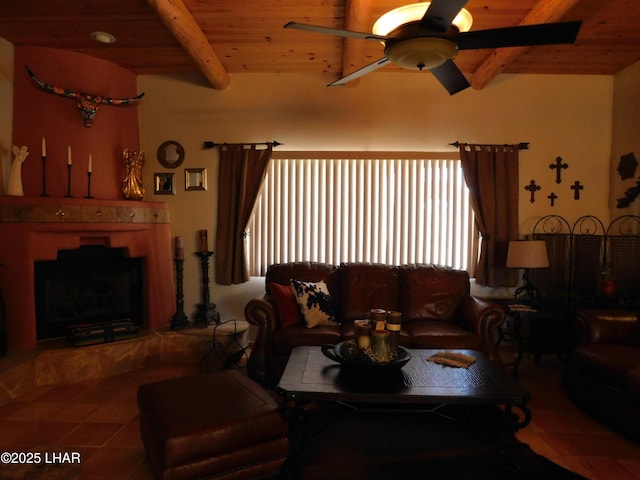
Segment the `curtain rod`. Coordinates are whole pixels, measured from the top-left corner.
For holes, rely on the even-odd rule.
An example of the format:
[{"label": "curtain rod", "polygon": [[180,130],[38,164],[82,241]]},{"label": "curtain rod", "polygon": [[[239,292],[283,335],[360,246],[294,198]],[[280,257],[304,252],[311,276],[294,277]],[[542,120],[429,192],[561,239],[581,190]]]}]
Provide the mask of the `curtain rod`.
[{"label": "curtain rod", "polygon": [[202,149],[210,149],[222,145],[244,145],[248,146],[263,145],[268,145],[272,144],[275,148],[280,145],[285,145],[275,140],[272,142],[266,142],[244,143],[216,143],[212,141],[204,141],[202,145]]},{"label": "curtain rod", "polygon": [[[520,142],[518,145],[517,143],[518,149],[523,150],[528,150],[529,148],[529,142]],[[458,148],[462,145],[463,146],[468,146],[473,144],[465,143],[461,143],[458,141],[451,143],[448,144],[457,148]],[[513,145],[506,144],[502,145],[482,144],[475,144],[483,147],[498,146],[508,147]]]}]

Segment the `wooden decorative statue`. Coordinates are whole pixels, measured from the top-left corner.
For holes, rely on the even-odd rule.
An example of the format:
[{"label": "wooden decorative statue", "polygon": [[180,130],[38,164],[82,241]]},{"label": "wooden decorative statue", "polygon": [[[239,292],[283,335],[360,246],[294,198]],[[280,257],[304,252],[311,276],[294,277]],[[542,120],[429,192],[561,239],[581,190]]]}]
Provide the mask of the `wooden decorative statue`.
[{"label": "wooden decorative statue", "polygon": [[22,165],[29,154],[27,147],[25,146],[19,147],[13,144],[12,151],[14,158],[11,167],[7,191],[7,195],[18,196],[24,196],[21,174],[22,170]]},{"label": "wooden decorative statue", "polygon": [[40,79],[30,70],[28,66],[25,66],[26,70],[34,81],[46,92],[65,97],[75,99],[77,107],[82,117],[85,127],[91,127],[100,104],[119,105],[126,105],[138,101],[144,96],[144,92],[135,97],[115,99],[114,98],[79,92],[64,88],[54,86],[45,82]]},{"label": "wooden decorative statue", "polygon": [[122,155],[124,168],[125,168],[125,176],[122,188],[123,194],[126,199],[133,200],[142,200],[144,194],[142,170],[144,163],[144,153],[135,151],[130,152],[128,148],[125,148]]}]

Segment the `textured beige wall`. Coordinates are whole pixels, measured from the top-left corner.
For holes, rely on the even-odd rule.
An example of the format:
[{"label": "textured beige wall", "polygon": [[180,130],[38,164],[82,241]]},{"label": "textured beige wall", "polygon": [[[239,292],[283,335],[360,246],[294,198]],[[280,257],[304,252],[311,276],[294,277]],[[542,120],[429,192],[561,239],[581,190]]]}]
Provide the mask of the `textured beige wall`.
[{"label": "textured beige wall", "polygon": [[[527,234],[538,217],[551,213],[564,216],[571,222],[586,214],[596,215],[606,222],[620,212],[609,210],[610,198],[615,198],[615,183],[610,195],[609,183],[620,155],[639,148],[637,135],[640,67],[638,63],[614,77],[599,76],[501,75],[482,91],[468,90],[451,98],[428,74],[379,73],[364,78],[356,88],[326,88],[322,76],[306,75],[233,75],[230,87],[222,91],[212,90],[199,75],[169,76],[139,76],[138,89],[147,93],[140,105],[141,148],[148,154],[145,169],[146,200],[167,202],[171,208],[172,234],[184,236],[188,259],[185,263],[185,310],[191,314],[200,298],[199,269],[195,256],[197,230],[207,228],[213,249],[216,208],[217,159],[214,152],[201,150],[201,141],[242,142],[277,140],[286,144],[277,150],[357,150],[454,151],[447,144],[456,140],[483,143],[506,143],[531,142],[530,150],[521,152],[520,171],[520,189],[533,179],[543,187],[532,205],[524,189],[520,202],[521,234]],[[13,93],[13,46],[0,38],[0,193],[4,192],[11,158]],[[186,160],[176,171],[178,192],[175,196],[153,195],[153,172],[170,172],[155,161],[155,152],[160,143],[170,139],[180,141],[186,150]],[[263,290],[262,279],[255,279],[241,286],[223,287],[212,284],[212,298],[225,318],[241,318],[246,299]],[[184,168],[207,168],[209,188],[206,192],[184,192]],[[553,171],[547,167],[559,155],[571,167],[563,172],[563,184],[555,185]],[[568,185],[578,179],[585,185],[581,200],[574,201]],[[560,197],[554,208],[550,208],[546,195],[553,191]]]},{"label": "textured beige wall", "polygon": [[[222,91],[213,90],[198,76],[139,76],[139,89],[146,92],[145,101],[140,104],[141,147],[148,153],[145,175],[149,200],[168,201],[171,210],[172,234],[184,236],[187,259],[185,263],[185,309],[189,314],[200,300],[199,271],[195,256],[197,229],[209,229],[210,247],[214,249],[216,205],[217,160],[215,152],[201,149],[202,141],[229,142],[258,142],[276,140],[285,143],[277,150],[353,150],[456,151],[447,144],[456,141],[484,143],[509,143],[530,142],[530,149],[520,154],[521,189],[533,178],[541,187],[535,203],[530,203],[528,193],[523,190],[520,202],[521,234],[528,234],[539,216],[553,213],[574,221],[582,215],[591,214],[608,221],[609,169],[613,89],[613,77],[600,76],[502,75],[482,91],[469,89],[451,98],[429,74],[378,73],[364,78],[356,88],[326,88],[322,76],[283,74],[279,75],[259,74],[232,75],[230,87]],[[178,181],[177,196],[161,196],[152,194],[153,172],[168,172],[155,159],[156,148],[165,140],[178,140],[186,149],[185,163],[175,170]],[[263,290],[262,279],[244,285],[225,287],[212,284],[212,298],[225,318],[241,318],[246,299]],[[184,168],[207,168],[209,189],[204,192],[184,192]],[[571,166],[563,172],[563,183],[556,185],[554,172],[548,166],[559,156]],[[569,186],[577,179],[584,185],[581,200],[575,201]],[[552,191],[559,197],[554,208],[550,207],[547,197]]]}]

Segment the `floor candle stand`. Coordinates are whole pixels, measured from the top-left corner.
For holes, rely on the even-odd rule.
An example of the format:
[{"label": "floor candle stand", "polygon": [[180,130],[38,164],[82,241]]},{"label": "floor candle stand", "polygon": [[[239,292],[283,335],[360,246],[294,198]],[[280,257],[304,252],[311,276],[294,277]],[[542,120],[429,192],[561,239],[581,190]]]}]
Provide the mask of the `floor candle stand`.
[{"label": "floor candle stand", "polygon": [[220,316],[216,309],[216,305],[210,302],[209,281],[209,258],[215,253],[212,251],[200,251],[195,253],[200,259],[201,263],[202,277],[201,279],[202,283],[202,303],[197,306],[196,324],[206,327],[213,323],[220,324]]},{"label": "floor candle stand", "polygon": [[172,330],[180,330],[188,327],[189,325],[188,317],[184,312],[184,303],[183,284],[184,258],[174,258],[176,274],[176,313],[172,316],[171,325]]}]

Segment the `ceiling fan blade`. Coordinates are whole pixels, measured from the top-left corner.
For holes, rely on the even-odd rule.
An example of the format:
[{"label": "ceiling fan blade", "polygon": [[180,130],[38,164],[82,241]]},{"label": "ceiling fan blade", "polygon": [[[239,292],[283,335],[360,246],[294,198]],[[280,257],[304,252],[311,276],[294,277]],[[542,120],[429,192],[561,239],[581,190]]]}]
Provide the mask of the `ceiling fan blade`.
[{"label": "ceiling fan blade", "polygon": [[388,39],[389,37],[377,35],[370,33],[358,32],[347,30],[299,23],[293,22],[289,22],[282,28],[290,29],[294,29],[317,33],[340,36],[342,37],[357,38],[361,39],[383,41]]},{"label": "ceiling fan blade", "polygon": [[342,78],[328,85],[329,86],[336,86],[343,85],[349,82],[358,78],[374,71],[384,66],[390,62],[388,58],[384,57],[366,66],[361,68]]},{"label": "ceiling fan blade", "polygon": [[461,9],[465,6],[468,0],[433,0],[424,15],[421,21],[422,26],[429,29],[440,32],[446,32],[449,28],[453,20]]},{"label": "ceiling fan blade", "polygon": [[521,46],[530,46],[554,44],[574,43],[581,26],[581,21],[531,25],[464,32],[459,34],[456,41],[459,50]]},{"label": "ceiling fan blade", "polygon": [[454,62],[450,59],[440,66],[430,69],[431,72],[436,78],[447,90],[451,96],[471,86],[467,79]]}]

